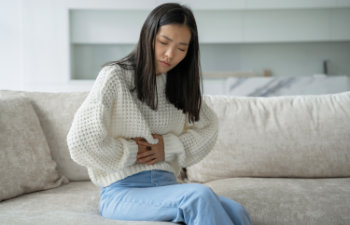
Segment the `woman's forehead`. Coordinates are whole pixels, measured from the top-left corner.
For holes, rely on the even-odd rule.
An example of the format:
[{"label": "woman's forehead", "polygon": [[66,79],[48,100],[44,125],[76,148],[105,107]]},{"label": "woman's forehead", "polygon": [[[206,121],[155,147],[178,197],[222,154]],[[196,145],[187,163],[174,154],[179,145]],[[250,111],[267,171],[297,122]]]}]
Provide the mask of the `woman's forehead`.
[{"label": "woman's forehead", "polygon": [[168,40],[169,41],[174,41],[183,45],[188,45],[190,41],[191,37],[191,32],[189,28],[185,25],[173,24],[167,24],[169,25],[164,25],[159,28],[157,35],[158,36]]}]

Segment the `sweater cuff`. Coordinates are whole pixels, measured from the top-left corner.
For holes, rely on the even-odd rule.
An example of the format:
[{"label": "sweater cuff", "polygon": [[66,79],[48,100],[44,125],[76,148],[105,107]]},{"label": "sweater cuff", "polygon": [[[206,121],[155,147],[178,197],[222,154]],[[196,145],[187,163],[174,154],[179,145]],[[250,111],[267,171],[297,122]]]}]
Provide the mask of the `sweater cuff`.
[{"label": "sweater cuff", "polygon": [[124,153],[123,156],[123,160],[122,160],[124,165],[126,166],[130,166],[136,163],[138,150],[138,146],[136,142],[133,140],[129,140],[121,139],[123,144]]},{"label": "sweater cuff", "polygon": [[163,138],[164,147],[165,157],[165,161],[168,162],[173,161],[179,155],[183,153],[184,153],[184,147],[182,143],[179,138],[176,135],[169,133],[162,136]]}]

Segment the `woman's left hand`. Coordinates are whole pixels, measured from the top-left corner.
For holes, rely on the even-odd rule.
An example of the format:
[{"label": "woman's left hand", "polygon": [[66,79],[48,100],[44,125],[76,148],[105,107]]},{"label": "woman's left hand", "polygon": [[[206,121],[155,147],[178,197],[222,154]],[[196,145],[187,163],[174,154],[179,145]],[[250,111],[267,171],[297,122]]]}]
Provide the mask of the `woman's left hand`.
[{"label": "woman's left hand", "polygon": [[147,165],[151,165],[157,163],[161,161],[164,161],[165,157],[164,148],[164,144],[163,140],[162,135],[154,134],[152,134],[153,137],[159,140],[157,144],[151,144],[146,141],[146,140],[138,138],[139,139],[134,139],[139,146],[139,150],[137,156],[137,162],[140,163],[146,163]]}]

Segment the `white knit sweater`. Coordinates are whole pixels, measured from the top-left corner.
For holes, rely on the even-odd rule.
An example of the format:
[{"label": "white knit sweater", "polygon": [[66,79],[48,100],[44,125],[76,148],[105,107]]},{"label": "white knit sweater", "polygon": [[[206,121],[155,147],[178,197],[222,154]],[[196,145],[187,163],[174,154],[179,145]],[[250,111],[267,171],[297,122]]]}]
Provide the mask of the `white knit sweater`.
[{"label": "white knit sweater", "polygon": [[[132,92],[134,72],[122,69],[118,66],[107,66],[101,70],[89,94],[75,114],[72,125],[67,136],[67,143],[72,159],[79,164],[87,167],[92,182],[99,186],[107,186],[119,180],[142,171],[156,169],[173,172],[177,175],[182,167],[187,167],[201,160],[212,148],[216,141],[218,129],[218,118],[203,100],[200,112],[200,121],[189,123],[186,114],[179,110],[167,100],[165,94],[166,74],[157,75],[158,103],[158,110],[153,110],[137,98],[136,91]],[[151,134],[158,134],[163,135],[165,156],[165,161],[150,165],[136,162],[138,149],[138,145],[131,138],[140,137],[144,138],[150,143],[155,144],[159,141],[153,138]]]}]

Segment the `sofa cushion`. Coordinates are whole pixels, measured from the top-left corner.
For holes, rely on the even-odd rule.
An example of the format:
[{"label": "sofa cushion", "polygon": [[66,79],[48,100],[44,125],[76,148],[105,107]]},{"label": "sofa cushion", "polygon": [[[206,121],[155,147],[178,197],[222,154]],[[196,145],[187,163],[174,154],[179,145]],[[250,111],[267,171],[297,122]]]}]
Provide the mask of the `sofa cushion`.
[{"label": "sofa cushion", "polygon": [[263,225],[280,224],[287,225],[306,224],[311,225],[350,224],[350,178],[314,179],[264,178],[229,178],[206,183],[206,185],[212,188],[216,193],[234,200],[243,205],[250,214],[252,220],[252,224],[259,225]]},{"label": "sofa cushion", "polygon": [[5,97],[0,95],[0,126],[1,130],[0,135],[0,200],[8,199],[26,193],[53,188],[58,186],[68,181],[65,177],[59,175],[56,169],[56,163],[52,160],[49,148],[41,127],[37,116],[29,100],[23,97]]},{"label": "sofa cushion", "polygon": [[187,169],[189,181],[205,182],[221,178],[242,177],[319,177],[350,177],[350,92],[336,94],[296,96],[268,97],[235,97],[213,96],[205,99],[217,114],[219,119],[219,130],[218,139],[212,151],[199,163]]},{"label": "sofa cushion", "polygon": [[52,154],[52,158],[57,162],[58,171],[72,181],[77,181],[90,180],[86,168],[79,165],[72,160],[67,146],[66,137],[72,122],[74,114],[87,96],[87,92],[61,92],[57,93],[39,92],[11,91],[2,90],[0,94],[15,96],[25,96],[29,98],[38,116]]},{"label": "sofa cushion", "polygon": [[55,93],[31,92],[26,92],[26,96],[32,100],[32,103],[38,115],[49,144],[53,158],[57,163],[59,172],[67,177],[70,181],[77,181],[90,180],[86,168],[77,164],[71,159],[66,140],[68,132],[71,126],[74,114],[80,106],[87,95],[87,92],[77,92],[71,93],[67,92]]},{"label": "sofa cushion", "polygon": [[72,182],[70,183],[51,190],[38,192],[9,200],[0,203],[0,224],[8,224],[25,225],[30,224],[41,225],[74,224],[93,225],[97,224],[102,225],[174,225],[174,223],[164,222],[127,221],[119,221],[107,219],[99,215],[98,207],[99,195],[99,188],[94,185],[91,182],[88,181],[84,182]]}]

